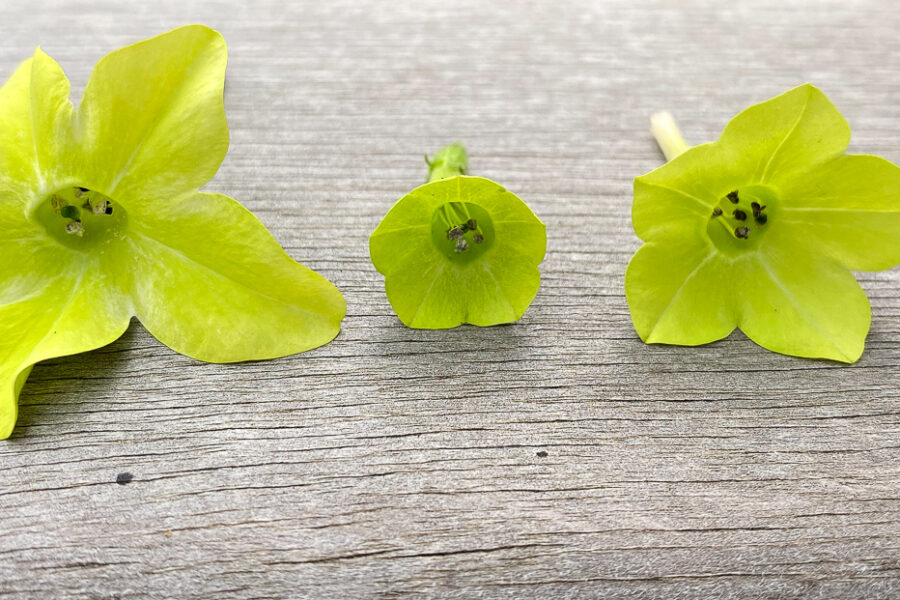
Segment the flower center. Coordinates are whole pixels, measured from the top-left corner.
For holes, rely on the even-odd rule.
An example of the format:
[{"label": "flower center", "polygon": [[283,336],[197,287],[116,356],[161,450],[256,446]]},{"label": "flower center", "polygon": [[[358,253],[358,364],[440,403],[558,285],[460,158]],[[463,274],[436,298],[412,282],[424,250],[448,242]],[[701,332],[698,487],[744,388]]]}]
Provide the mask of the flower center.
[{"label": "flower center", "polygon": [[729,252],[740,251],[755,247],[758,242],[771,227],[771,215],[777,210],[778,198],[771,188],[761,185],[752,185],[733,190],[724,195],[713,209],[707,227],[707,233],[720,249]]},{"label": "flower center", "polygon": [[35,219],[43,225],[51,236],[64,245],[76,249],[83,250],[114,239],[125,224],[125,212],[109,198],[101,193],[84,187],[76,186],[64,188],[52,194],[37,206],[34,213]]},{"label": "flower center", "polygon": [[432,219],[432,239],[435,247],[451,260],[458,262],[469,262],[482,255],[494,242],[494,231],[492,221],[487,211],[477,204],[461,202],[450,202],[441,205],[434,211]]}]

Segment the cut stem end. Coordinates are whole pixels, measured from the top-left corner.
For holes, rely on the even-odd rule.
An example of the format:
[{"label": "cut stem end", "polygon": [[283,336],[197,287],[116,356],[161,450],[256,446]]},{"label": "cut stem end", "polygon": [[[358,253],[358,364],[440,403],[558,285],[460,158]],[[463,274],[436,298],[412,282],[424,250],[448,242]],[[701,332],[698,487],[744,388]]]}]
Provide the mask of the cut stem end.
[{"label": "cut stem end", "polygon": [[685,141],[672,114],[667,111],[661,111],[651,115],[651,131],[664,155],[667,161],[670,161],[690,148]]}]

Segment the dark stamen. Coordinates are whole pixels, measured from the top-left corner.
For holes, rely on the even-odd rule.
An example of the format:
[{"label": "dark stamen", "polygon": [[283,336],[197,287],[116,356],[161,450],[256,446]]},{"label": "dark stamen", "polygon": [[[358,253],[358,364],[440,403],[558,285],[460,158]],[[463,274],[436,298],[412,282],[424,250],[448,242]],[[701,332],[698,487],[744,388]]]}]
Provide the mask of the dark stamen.
[{"label": "dark stamen", "polygon": [[458,226],[454,226],[448,230],[447,235],[447,239],[457,239],[461,238],[464,232],[462,228]]},{"label": "dark stamen", "polygon": [[735,234],[737,238],[743,239],[747,239],[749,236],[749,227],[739,227],[735,229]]},{"label": "dark stamen", "polygon": [[767,215],[762,214],[756,217],[755,219],[757,223],[757,224],[762,225],[766,224],[767,220]]},{"label": "dark stamen", "polygon": [[477,229],[477,223],[475,219],[469,219],[466,224],[466,225],[469,230],[473,230]]},{"label": "dark stamen", "polygon": [[482,243],[484,238],[481,234],[477,233],[473,235],[473,242],[477,244],[478,244]]},{"label": "dark stamen", "polygon": [[718,207],[715,207],[712,213],[712,217],[714,218],[722,215],[723,213],[722,209]]},{"label": "dark stamen", "polygon": [[735,189],[735,191],[729,192],[727,195],[727,197],[732,203],[737,204],[739,201],[738,193]]},{"label": "dark stamen", "polygon": [[761,205],[757,202],[752,202],[751,205],[752,212],[754,217],[758,217],[761,211]]},{"label": "dark stamen", "polygon": [[113,211],[113,207],[111,205],[107,204],[105,214],[107,215],[111,215]]},{"label": "dark stamen", "polygon": [[746,219],[747,217],[746,213],[743,210],[737,209],[733,211],[733,215],[736,220],[742,221]]}]

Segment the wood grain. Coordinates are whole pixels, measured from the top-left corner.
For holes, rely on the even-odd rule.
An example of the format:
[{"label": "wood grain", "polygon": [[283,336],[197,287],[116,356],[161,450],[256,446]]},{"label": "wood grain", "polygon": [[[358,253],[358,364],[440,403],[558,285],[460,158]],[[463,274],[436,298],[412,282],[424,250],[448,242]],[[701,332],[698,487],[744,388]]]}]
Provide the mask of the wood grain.
[{"label": "wood grain", "polygon": [[[648,132],[648,115],[663,107],[675,112],[690,142],[710,141],[739,109],[809,80],[825,90],[854,127],[852,149],[900,161],[900,14],[892,2],[456,1],[403,3],[343,0],[291,3],[7,2],[0,25],[0,71],[4,77],[39,44],[64,65],[79,96],[93,62],[110,50],[190,21],[222,30],[230,49],[226,104],[233,138],[229,156],[208,189],[231,194],[260,216],[293,256],[332,279],[345,294],[350,311],[337,341],[314,352],[273,361],[227,366],[200,364],[162,347],[136,323],[122,339],[98,351],[39,364],[24,389],[17,433],[0,447],[0,596],[13,599],[302,598],[897,598],[900,590],[900,273],[859,274],[873,306],[873,323],[864,358],[852,367],[773,355],[739,335],[696,349],[645,346],[633,332],[623,293],[623,271],[638,242],[630,227],[631,179],[663,161]],[[472,173],[496,179],[528,201],[549,228],[549,245],[539,297],[521,322],[502,327],[434,332],[408,330],[394,317],[367,254],[367,236],[394,201],[424,178],[422,155],[458,138],[468,144]]]}]

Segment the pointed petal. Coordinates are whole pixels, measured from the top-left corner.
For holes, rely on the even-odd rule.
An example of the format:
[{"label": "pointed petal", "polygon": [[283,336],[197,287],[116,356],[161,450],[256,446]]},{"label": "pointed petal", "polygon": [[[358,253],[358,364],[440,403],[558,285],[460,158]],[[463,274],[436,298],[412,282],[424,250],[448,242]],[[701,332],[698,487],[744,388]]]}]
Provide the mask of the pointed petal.
[{"label": "pointed petal", "polygon": [[625,291],[635,328],[642,340],[648,343],[699,345],[726,337],[738,325],[731,282],[735,281],[735,272],[730,260],[697,235],[686,237],[666,238],[643,245],[629,262],[625,279]]},{"label": "pointed petal", "polygon": [[0,206],[23,206],[31,201],[36,194],[42,193],[45,181],[56,179],[69,163],[65,158],[72,143],[71,133],[73,109],[69,96],[70,85],[62,70],[54,60],[38,49],[32,58],[24,61],[0,90]]},{"label": "pointed petal", "polygon": [[694,231],[699,223],[708,222],[714,207],[724,196],[746,182],[746,175],[742,169],[739,160],[727,149],[716,143],[710,143],[691,148],[674,159],[651,172],[634,180],[634,200],[632,210],[633,225],[637,236],[646,241],[662,236],[668,236],[677,231],[688,232]]},{"label": "pointed petal", "polygon": [[817,252],[827,254],[853,270],[877,270],[888,269],[900,263],[900,168],[888,161],[876,156],[858,155],[843,155],[817,166],[781,187],[782,203],[777,225],[789,230],[789,237],[799,244],[815,248]]},{"label": "pointed petal", "polygon": [[152,201],[156,211],[131,220],[128,235],[133,260],[134,280],[133,294],[138,317],[151,333],[166,345],[183,354],[208,362],[228,362],[271,358],[302,352],[325,344],[336,336],[345,313],[345,303],[337,289],[324,278],[290,258],[255,216],[231,198],[215,194],[191,193],[176,198]]},{"label": "pointed petal", "polygon": [[778,185],[788,181],[797,173],[842,153],[849,143],[850,129],[845,119],[823,93],[812,85],[804,84],[767,101],[748,107],[729,122],[717,143],[740,160],[741,167],[745,174],[745,183],[767,183]]},{"label": "pointed petal", "polygon": [[78,124],[83,153],[83,171],[89,175],[83,185],[99,190],[115,200],[125,203],[132,198],[171,196],[195,189],[210,180],[223,160],[228,146],[228,133],[223,104],[223,92],[227,46],[219,33],[202,26],[192,24],[113,52],[98,62],[87,85],[78,113]]},{"label": "pointed petal", "polygon": [[119,275],[94,257],[61,251],[57,248],[42,247],[35,243],[29,246],[34,250],[24,262],[4,263],[0,275],[3,290],[0,296],[0,439],[8,437],[16,422],[18,395],[33,365],[42,360],[92,350],[116,340],[127,328],[132,312],[130,300],[121,290]]},{"label": "pointed petal", "polygon": [[[860,358],[870,323],[870,307],[864,292],[848,270],[832,259],[806,251],[802,246],[794,246],[781,239],[768,239],[759,252],[746,255],[736,268],[742,275],[740,299],[740,329],[756,343],[772,351],[809,358],[824,358],[850,363]],[[780,235],[774,228],[767,238],[776,238]]]}]

